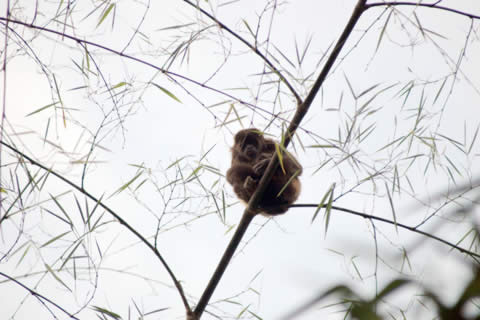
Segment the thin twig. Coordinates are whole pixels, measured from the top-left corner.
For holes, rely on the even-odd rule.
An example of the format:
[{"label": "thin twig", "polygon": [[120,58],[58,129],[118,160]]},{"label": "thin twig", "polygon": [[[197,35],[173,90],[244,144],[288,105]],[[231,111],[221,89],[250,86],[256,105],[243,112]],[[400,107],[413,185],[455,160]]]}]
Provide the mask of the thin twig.
[{"label": "thin twig", "polygon": [[467,12],[462,11],[455,9],[437,5],[438,0],[437,2],[429,4],[425,3],[411,2],[387,2],[375,3],[367,4],[365,8],[366,9],[373,8],[371,7],[386,6],[409,6],[422,7],[433,8],[450,12],[468,17],[472,19],[480,19],[480,16],[478,15],[471,14]]}]

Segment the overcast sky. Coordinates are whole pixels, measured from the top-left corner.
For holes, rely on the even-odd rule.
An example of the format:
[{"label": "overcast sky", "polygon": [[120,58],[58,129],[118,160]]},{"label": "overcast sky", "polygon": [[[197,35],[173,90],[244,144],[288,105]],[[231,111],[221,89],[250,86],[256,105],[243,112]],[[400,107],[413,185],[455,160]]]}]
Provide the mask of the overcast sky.
[{"label": "overcast sky", "polygon": [[[32,56],[14,54],[19,45],[10,40],[7,82],[5,135],[13,136],[20,149],[80,184],[83,167],[74,161],[83,160],[94,132],[103,126],[98,138],[98,145],[84,187],[98,198],[104,195],[105,203],[146,236],[153,235],[165,203],[152,183],[133,196],[132,190],[113,194],[136,175],[140,165],[150,169],[143,173],[161,186],[175,179],[175,170],[165,168],[182,157],[186,176],[192,172],[204,154],[210,150],[203,162],[225,173],[229,166],[233,134],[242,127],[240,123],[219,126],[230,105],[208,108],[228,98],[177,78],[181,86],[159,75],[151,68],[90,46],[108,84],[127,82],[140,88],[151,80],[175,94],[181,104],[160,90],[146,89],[118,99],[122,115],[128,115],[122,125],[115,122],[100,123],[112,105],[99,77],[91,75],[87,82],[76,66],[84,57],[75,42],[46,33],[29,43],[42,61],[56,74],[70,123],[64,127],[61,113],[43,112],[26,116],[55,100],[53,84],[47,80]],[[365,12],[298,132],[304,148],[296,140],[292,149],[304,167],[302,193],[297,203],[318,203],[332,184],[336,182],[336,195],[346,194],[335,205],[391,219],[393,214],[382,184],[355,185],[393,158],[404,157],[380,148],[412,130],[422,94],[426,96],[425,137],[435,131],[456,141],[471,141],[480,120],[480,54],[478,20],[467,40],[471,20],[440,10],[419,9],[415,12],[427,35],[405,24],[416,19],[410,8],[402,7],[404,20],[393,17],[377,50],[386,15],[379,7]],[[377,222],[377,248],[370,221],[344,213],[333,212],[326,237],[322,215],[312,224],[313,209],[296,208],[272,220],[257,216],[212,298],[212,313],[221,310],[237,315],[245,306],[264,319],[275,319],[332,285],[345,282],[370,297],[389,280],[399,276],[403,248],[408,249],[412,270],[404,267],[405,274],[414,276],[437,289],[450,288],[441,292],[444,299],[452,299],[470,275],[467,264],[448,248],[400,229]],[[98,269],[98,280],[92,272],[83,275],[85,282],[76,282],[65,273],[60,275],[78,294],[72,295],[47,273],[36,289],[72,312],[96,291],[92,305],[107,307],[128,319],[128,307],[134,316],[133,300],[145,312],[169,307],[150,319],[182,319],[183,306],[164,269],[151,253],[120,225],[109,222],[85,240],[86,249],[96,252],[94,262],[78,259],[78,266]],[[195,304],[212,274],[244,210],[240,203],[228,209],[224,225],[217,214],[205,214],[206,199],[186,203],[184,215],[167,216],[162,222],[164,230],[158,239],[158,247]],[[274,15],[270,40],[282,65],[289,64],[278,52],[295,62],[296,47],[303,48],[311,40],[304,63],[295,76],[308,76],[342,31],[356,1],[309,1],[283,2]],[[263,63],[232,37],[222,43],[204,38],[193,44],[183,66],[174,70],[201,83],[214,76],[207,84],[269,110],[272,91],[254,100]],[[196,22],[199,14],[181,1],[151,2],[139,34],[125,52],[162,66],[166,56],[159,56],[160,48],[169,44],[178,30],[163,30],[171,26]],[[38,245],[65,231],[65,225],[52,220],[43,208],[59,211],[53,202],[28,210],[24,235],[14,248],[32,243],[32,248],[20,266],[16,267],[24,250],[0,264],[0,271],[17,276],[45,269],[44,263],[52,263],[69,245],[64,242],[45,250]],[[398,221],[412,226],[420,222],[438,205],[435,193],[455,186],[444,168],[427,168],[427,158],[414,163],[408,177],[415,191],[403,180],[404,194],[395,196]],[[363,130],[374,123],[375,131],[365,141],[349,148],[367,165],[358,170],[348,162],[317,168],[329,159],[320,149],[307,147],[335,138],[347,119],[372,96],[355,101],[352,91],[357,94],[375,85],[388,89],[374,100],[371,107],[379,110],[362,124]],[[122,51],[145,12],[143,1],[119,1],[116,6],[114,28],[110,17],[97,29],[98,18],[81,20],[91,11],[91,3],[78,4],[74,17],[78,29],[65,32]],[[1,283],[0,319],[8,319],[19,308],[15,319],[51,319],[51,315],[18,285]],[[264,5],[256,1],[238,1],[226,6],[201,1],[202,6],[215,8],[217,18],[250,41],[244,21],[255,27]],[[450,143],[438,141],[439,155],[446,155],[465,175],[455,177],[458,184],[479,176],[480,143],[474,144],[472,154],[466,157]],[[468,229],[470,218],[442,229],[439,218],[424,227],[455,243]],[[213,192],[224,189],[228,203],[236,202],[232,190],[223,177],[214,185],[219,176],[208,172],[202,176],[202,183]],[[271,118],[238,105],[244,127],[255,126],[264,130]],[[30,205],[70,189],[50,176],[44,191],[28,198]],[[317,308],[297,319],[343,319],[342,306]],[[19,223],[1,225],[1,253],[7,252],[16,239]],[[13,14],[18,20],[31,21],[36,8],[32,1],[19,1]],[[442,5],[480,14],[480,2],[474,1],[442,1]],[[58,5],[39,1],[38,26],[53,18]],[[448,81],[437,102],[433,102],[445,76],[450,75],[459,58],[463,56],[457,82]],[[70,192],[62,202],[75,219],[79,219],[74,197]],[[418,85],[405,102],[397,94],[412,79]],[[40,279],[40,275],[18,279],[33,288]],[[265,35],[271,16],[271,10],[263,16],[261,33]],[[408,156],[428,153],[418,141]],[[407,308],[412,300],[408,295],[396,301],[398,307]],[[276,138],[282,130],[278,121],[267,130]],[[13,24],[15,30],[30,40],[33,32]],[[295,108],[293,98],[281,102],[286,110]],[[83,319],[93,318],[93,313],[87,309],[78,315]],[[232,50],[229,62],[223,65],[226,50]],[[48,140],[58,147],[42,142],[48,125]],[[222,299],[241,302],[242,306],[226,302],[215,302]],[[75,90],[88,82],[90,89]],[[62,30],[51,22],[45,27]],[[202,319],[215,319],[207,313]],[[307,90],[298,87],[304,97]],[[99,258],[97,246],[104,252]],[[461,54],[467,41],[467,51]],[[10,175],[4,170],[3,179]],[[2,2],[0,12],[6,11]]]}]

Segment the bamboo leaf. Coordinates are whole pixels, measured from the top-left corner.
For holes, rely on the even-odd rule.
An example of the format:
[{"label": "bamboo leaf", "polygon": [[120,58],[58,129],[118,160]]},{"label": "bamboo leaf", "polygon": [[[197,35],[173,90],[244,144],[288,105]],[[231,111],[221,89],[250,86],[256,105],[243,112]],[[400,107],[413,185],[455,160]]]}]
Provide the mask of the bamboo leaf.
[{"label": "bamboo leaf", "polygon": [[114,192],[113,191],[112,196],[116,194],[118,194],[122,192],[126,189],[137,179],[142,175],[142,172],[139,172],[139,173],[126,183],[119,188]]},{"label": "bamboo leaf", "polygon": [[326,207],[325,218],[325,239],[326,237],[330,221],[332,204],[333,202],[333,196],[334,194],[335,182],[332,186],[328,202]]},{"label": "bamboo leaf", "polygon": [[389,201],[391,208],[393,217],[394,225],[397,233],[398,235],[398,228],[396,214],[392,198],[390,192],[390,191],[386,182],[385,183],[385,187]]},{"label": "bamboo leaf", "polygon": [[173,99],[180,103],[182,103],[175,95],[163,87],[153,82],[150,83],[152,84],[159,89],[164,93]]},{"label": "bamboo leaf", "polygon": [[48,272],[63,286],[69,291],[72,292],[70,288],[60,279],[51,267],[47,264],[45,264],[45,266]]},{"label": "bamboo leaf", "polygon": [[121,316],[114,312],[97,306],[93,306],[92,309],[95,311],[108,316],[112,318],[117,320],[121,319]]},{"label": "bamboo leaf", "polygon": [[276,154],[277,154],[279,161],[279,163],[283,173],[286,174],[286,171],[284,167],[283,159],[283,155],[278,144],[276,142],[275,144]]},{"label": "bamboo leaf", "polygon": [[312,215],[311,223],[313,223],[317,216],[321,208],[323,208],[325,201],[329,196],[332,190],[333,185],[332,185],[323,196],[320,202],[315,211],[313,217]]},{"label": "bamboo leaf", "polygon": [[300,172],[300,170],[297,170],[289,179],[287,182],[281,189],[276,196],[277,197],[279,197],[292,181],[297,177]]},{"label": "bamboo leaf", "polygon": [[115,6],[115,4],[113,3],[109,5],[100,19],[96,27],[98,28],[100,26],[110,13],[111,11]]},{"label": "bamboo leaf", "polygon": [[66,231],[68,232],[65,232],[56,236],[57,237],[54,237],[46,242],[42,245],[41,244],[40,248],[45,247],[59,239],[66,235],[70,233],[70,231]]},{"label": "bamboo leaf", "polygon": [[52,103],[45,106],[41,107],[26,115],[24,116],[27,117],[28,117],[35,114],[47,109],[54,106],[60,102],[58,101],[53,103]]}]

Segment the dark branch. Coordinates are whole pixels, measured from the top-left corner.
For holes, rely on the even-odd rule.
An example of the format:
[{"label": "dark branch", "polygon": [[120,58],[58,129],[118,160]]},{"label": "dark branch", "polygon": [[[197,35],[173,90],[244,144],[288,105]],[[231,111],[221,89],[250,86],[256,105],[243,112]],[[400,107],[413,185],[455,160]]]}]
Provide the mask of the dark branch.
[{"label": "dark branch", "polygon": [[181,285],[175,276],[173,272],[156,247],[151,244],[148,240],[116,213],[101,201],[101,199],[96,198],[84,189],[66,178],[53,170],[46,167],[32,158],[26,155],[12,146],[0,140],[0,143],[12,151],[30,162],[31,164],[41,168],[72,187],[89,198],[96,203],[116,219],[150,249],[159,260],[168,273],[179,293],[188,314],[191,310]]},{"label": "dark branch", "polygon": [[[330,207],[335,210],[344,212],[359,216],[366,219],[379,221],[393,225],[422,235],[429,238],[433,239],[442,243],[463,253],[467,254],[473,257],[480,258],[480,254],[467,250],[432,234],[418,229],[419,228],[410,226],[377,216],[367,214],[353,210],[341,207],[335,206]],[[289,207],[306,208],[317,208],[319,204],[294,204]],[[324,209],[327,205],[326,204],[322,206]]]},{"label": "dark branch", "polygon": [[433,8],[450,12],[468,17],[472,19],[480,19],[480,16],[472,14],[455,9],[437,5],[437,2],[429,4],[424,3],[412,2],[384,2],[380,3],[373,3],[366,5],[366,9],[373,8],[371,7],[386,6],[409,6],[422,7]]},{"label": "dark branch", "polygon": [[294,95],[296,99],[298,104],[302,103],[301,97],[299,95],[293,87],[289,82],[283,75],[267,57],[259,51],[257,47],[252,45],[246,40],[210,14],[203,9],[197,4],[195,4],[188,0],[182,0],[199,11],[217,24],[218,26],[226,31],[241,42],[243,43],[262,59],[281,80],[288,88],[293,95]]},{"label": "dark branch", "polygon": [[42,295],[26,286],[22,283],[14,278],[9,276],[6,274],[2,272],[0,272],[0,276],[2,276],[6,278],[20,286],[26,290],[32,295],[38,299],[41,303],[45,305],[44,302],[46,302],[52,305],[67,315],[72,319],[81,320],[70,313],[54,302]]}]

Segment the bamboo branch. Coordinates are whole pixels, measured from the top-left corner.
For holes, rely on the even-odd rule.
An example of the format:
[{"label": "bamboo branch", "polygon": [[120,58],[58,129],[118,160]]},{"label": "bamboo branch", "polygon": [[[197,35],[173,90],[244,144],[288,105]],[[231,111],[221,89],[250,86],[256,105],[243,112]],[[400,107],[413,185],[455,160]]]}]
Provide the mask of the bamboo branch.
[{"label": "bamboo branch", "polygon": [[134,235],[149,248],[160,261],[172,280],[180,295],[183,303],[186,310],[187,314],[192,312],[182,287],[180,283],[169,266],[166,261],[154,245],[153,245],[142,235],[128,223],[116,213],[101,201],[101,199],[95,197],[84,189],[63,176],[52,169],[48,168],[20,151],[14,147],[0,140],[0,144],[6,147],[23,158],[29,161],[31,164],[41,168],[72,187],[89,198],[96,203],[116,219],[117,219],[120,224],[124,226]]},{"label": "bamboo branch", "polygon": [[[248,204],[244,212],[238,227],[229,244],[212,277],[194,310],[194,317],[187,320],[199,320],[232,257],[241,239],[255,215],[255,210],[267,187],[278,165],[278,158],[275,154],[270,161],[268,166]],[[331,53],[315,83],[306,98],[304,102],[298,105],[296,112],[287,130],[284,142],[285,149],[286,148],[300,123],[308,111],[315,97],[348,38],[365,9],[366,0],[359,0],[344,30]]]}]

